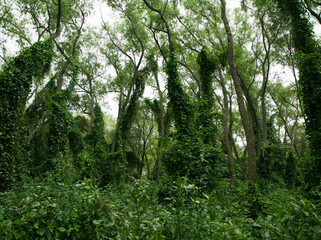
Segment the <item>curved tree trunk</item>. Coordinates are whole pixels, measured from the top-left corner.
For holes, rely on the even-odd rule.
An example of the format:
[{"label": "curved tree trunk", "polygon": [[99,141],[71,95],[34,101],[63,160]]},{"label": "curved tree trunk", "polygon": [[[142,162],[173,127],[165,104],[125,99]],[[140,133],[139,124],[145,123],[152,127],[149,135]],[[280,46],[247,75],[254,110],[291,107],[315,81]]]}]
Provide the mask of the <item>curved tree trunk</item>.
[{"label": "curved tree trunk", "polygon": [[228,45],[228,61],[230,69],[231,74],[236,92],[238,105],[246,137],[247,144],[248,158],[248,178],[252,183],[256,183],[256,153],[254,135],[251,125],[250,120],[248,115],[244,104],[242,88],[240,82],[240,81],[234,61],[233,44],[233,39],[230,27],[226,15],[226,4],[225,0],[221,0],[221,15],[224,25],[227,37]]}]

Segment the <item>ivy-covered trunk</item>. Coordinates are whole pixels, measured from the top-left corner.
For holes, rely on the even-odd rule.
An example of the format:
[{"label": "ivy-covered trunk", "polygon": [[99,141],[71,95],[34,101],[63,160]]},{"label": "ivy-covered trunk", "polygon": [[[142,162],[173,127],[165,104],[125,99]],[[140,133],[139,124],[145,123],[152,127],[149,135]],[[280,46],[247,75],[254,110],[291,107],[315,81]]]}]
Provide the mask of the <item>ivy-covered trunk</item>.
[{"label": "ivy-covered trunk", "polygon": [[43,42],[37,42],[30,47],[25,49],[6,66],[0,74],[0,153],[0,192],[8,188],[13,178],[13,171],[15,163],[16,154],[20,144],[20,138],[19,133],[21,125],[21,117],[32,85],[33,79],[42,78],[46,75],[49,70],[52,59],[52,53],[53,45],[50,39]]},{"label": "ivy-covered trunk", "polygon": [[312,156],[311,171],[307,180],[309,184],[316,186],[320,184],[321,176],[321,146],[320,142],[321,136],[321,61],[321,48],[319,43],[314,39],[312,26],[306,16],[306,11],[300,1],[296,0],[278,0],[279,5],[284,13],[290,17],[291,26],[291,30],[293,37],[296,54],[296,59],[298,63],[299,73],[299,83],[302,94],[304,108],[304,112],[306,116],[306,126],[308,137],[310,141],[311,154]]}]

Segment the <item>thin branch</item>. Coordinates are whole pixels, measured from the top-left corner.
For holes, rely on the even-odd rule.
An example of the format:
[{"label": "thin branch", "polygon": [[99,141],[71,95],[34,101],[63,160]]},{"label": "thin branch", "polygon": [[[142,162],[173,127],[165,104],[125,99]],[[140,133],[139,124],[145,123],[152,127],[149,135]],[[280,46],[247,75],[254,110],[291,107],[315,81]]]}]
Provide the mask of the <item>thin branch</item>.
[{"label": "thin branch", "polygon": [[[319,14],[314,11],[311,7],[309,2],[307,1],[309,0],[304,0],[305,4],[305,8],[309,11],[312,16],[316,18],[319,23],[320,25],[321,23],[321,11]],[[316,4],[320,5],[321,7],[321,3],[318,3],[312,0],[310,1],[312,1]]]},{"label": "thin branch", "polygon": [[103,27],[106,31],[109,37],[109,38],[114,46],[122,53],[127,57],[128,57],[133,64],[134,66],[135,64],[135,62],[133,58],[118,45],[116,43],[112,37],[111,34],[105,24],[104,22],[102,26],[103,26]]},{"label": "thin branch", "polygon": [[47,111],[44,111],[44,112],[36,127],[35,128],[29,136],[27,141],[28,143],[36,132],[39,127],[43,121],[46,115]]},{"label": "thin branch", "polygon": [[[172,40],[172,35],[170,29],[170,28],[167,21],[166,20],[163,15],[164,15],[165,11],[163,13],[159,10],[155,8],[146,1],[148,0],[143,0],[145,4],[146,4],[148,8],[155,12],[156,12],[160,15],[161,19],[165,25],[167,32],[169,44],[170,52],[172,53],[174,52],[174,48]],[[164,10],[165,10],[167,5],[167,0],[166,3]]]},{"label": "thin branch", "polygon": [[152,32],[154,40],[155,40],[157,46],[160,51],[162,56],[164,57],[162,58],[166,61],[164,62],[167,63],[167,58],[164,52],[159,43],[158,39],[157,39],[155,31],[150,27],[148,29]]},{"label": "thin branch", "polygon": [[61,29],[61,19],[62,11],[61,0],[58,0],[58,11],[57,18],[56,27],[56,31],[52,36],[52,38],[56,38],[60,35]]},{"label": "thin branch", "polygon": [[[177,38],[181,43],[183,43],[184,46],[193,51],[197,53],[200,53],[200,51],[199,51],[188,44],[180,37],[178,35]],[[199,45],[202,46],[204,45]]]},{"label": "thin branch", "polygon": [[186,25],[185,22],[184,24],[180,17],[177,17],[178,21],[185,27],[188,32],[196,41],[200,46],[204,46],[203,45],[198,39],[191,31]]},{"label": "thin branch", "polygon": [[196,75],[194,73],[187,64],[185,60],[183,61],[185,62],[178,61],[178,63],[187,69],[190,73],[197,83],[199,90],[200,88],[200,82]]}]

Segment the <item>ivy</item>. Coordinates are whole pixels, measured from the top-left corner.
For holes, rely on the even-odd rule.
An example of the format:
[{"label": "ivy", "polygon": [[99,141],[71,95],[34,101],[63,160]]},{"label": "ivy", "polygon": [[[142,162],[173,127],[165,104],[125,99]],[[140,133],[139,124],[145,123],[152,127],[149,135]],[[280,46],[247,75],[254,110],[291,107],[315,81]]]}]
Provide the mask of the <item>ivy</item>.
[{"label": "ivy", "polygon": [[88,142],[89,145],[94,148],[98,145],[104,146],[107,150],[107,144],[104,135],[105,127],[104,123],[103,114],[99,105],[97,103],[94,108],[94,123],[93,127],[90,132],[86,138]]},{"label": "ivy", "polygon": [[200,100],[198,106],[198,111],[199,109],[197,124],[198,124],[198,128],[201,133],[203,139],[205,143],[209,144],[214,143],[216,128],[214,124],[214,102],[213,91],[214,93],[213,86],[213,78],[212,74],[216,71],[220,60],[217,53],[216,55],[210,53],[208,49],[205,46],[200,53],[197,60],[199,65],[200,70],[199,70],[201,82],[201,86],[200,93],[201,93]]},{"label": "ivy", "polygon": [[145,98],[144,101],[145,105],[151,110],[157,122],[159,136],[161,136],[161,127],[160,110],[160,105],[159,100],[155,99],[152,101],[151,99]]},{"label": "ivy", "polygon": [[18,56],[14,58],[5,66],[0,74],[0,96],[1,100],[0,105],[0,150],[1,154],[0,161],[0,190],[6,189],[13,178],[14,162],[16,158],[17,151],[19,144],[19,134],[21,122],[20,119],[22,114],[34,79],[41,79],[48,73],[52,59],[53,53],[53,44],[51,38],[43,42],[38,42],[32,45],[31,47],[23,49]]},{"label": "ivy", "polygon": [[[76,165],[80,171],[81,177],[92,177],[96,181],[99,186],[103,187],[112,182],[119,181],[123,174],[122,160],[124,157],[122,152],[120,151],[113,153],[109,153],[107,144],[104,135],[105,128],[103,114],[99,105],[96,103],[94,110],[94,125],[89,133],[86,137],[88,148],[80,153],[77,159]],[[118,142],[120,149],[123,149],[121,144],[123,140],[119,139]],[[118,138],[121,138],[120,134]]]},{"label": "ivy", "polygon": [[321,98],[321,48],[318,42],[313,38],[313,28],[306,16],[306,10],[300,1],[296,0],[289,0],[283,1],[279,0],[278,3],[284,13],[290,17],[291,29],[294,41],[294,45],[296,52],[296,58],[299,70],[299,78],[300,76],[299,84],[301,89],[304,108],[304,112],[306,116],[306,126],[308,137],[310,141],[311,154],[314,161],[314,163],[309,174],[314,176],[313,179],[309,177],[309,184],[315,186],[320,184],[321,176],[321,149],[320,145],[321,133],[321,104],[320,106]]},{"label": "ivy", "polygon": [[55,77],[52,77],[46,85],[40,91],[36,93],[34,101],[28,107],[25,112],[25,116],[31,130],[33,130],[39,122],[39,121],[43,116],[47,109],[47,105],[51,98],[57,91],[57,87],[55,81]]},{"label": "ivy", "polygon": [[224,168],[223,164],[225,156],[220,150],[213,147],[210,140],[213,137],[215,128],[213,123],[214,119],[213,106],[214,104],[212,87],[212,79],[211,75],[219,62],[219,58],[216,58],[207,53],[207,49],[204,49],[198,59],[200,65],[202,80],[201,99],[196,108],[195,105],[184,90],[178,72],[178,64],[175,54],[171,54],[166,67],[169,104],[172,109],[172,114],[176,131],[173,138],[168,138],[165,144],[164,155],[163,161],[167,171],[172,176],[187,176],[198,185],[205,188],[211,188],[216,181],[227,172],[227,168]]},{"label": "ivy", "polygon": [[67,102],[71,97],[74,89],[75,83],[78,73],[78,67],[74,66],[72,78],[68,87],[64,91],[55,93],[52,97],[47,107],[48,115],[49,134],[48,135],[48,151],[49,163],[47,168],[52,169],[56,169],[57,160],[61,158],[65,157],[69,150],[75,159],[78,153],[80,153],[83,148],[82,136],[78,127],[73,117],[67,108]]},{"label": "ivy", "polygon": [[49,134],[49,154],[50,158],[54,158],[62,154],[66,151],[67,143],[68,123],[69,125],[68,116],[64,102],[64,93],[60,92],[55,94],[52,99],[48,105],[48,109],[49,117],[48,121],[50,129]]},{"label": "ivy", "polygon": [[178,139],[182,140],[186,137],[193,135],[192,124],[194,116],[193,117],[194,112],[193,105],[187,94],[184,91],[182,83],[178,73],[178,63],[176,55],[172,53],[169,58],[166,67],[167,79],[167,83],[169,103],[172,106],[174,123],[177,130]]},{"label": "ivy", "polygon": [[145,86],[145,80],[148,74],[148,72],[146,69],[139,72],[135,83],[135,88],[132,95],[129,103],[125,111],[124,116],[121,123],[120,130],[121,136],[124,141],[126,138],[127,133],[129,130],[133,120],[134,115],[136,111],[138,99],[141,98],[144,92]]}]

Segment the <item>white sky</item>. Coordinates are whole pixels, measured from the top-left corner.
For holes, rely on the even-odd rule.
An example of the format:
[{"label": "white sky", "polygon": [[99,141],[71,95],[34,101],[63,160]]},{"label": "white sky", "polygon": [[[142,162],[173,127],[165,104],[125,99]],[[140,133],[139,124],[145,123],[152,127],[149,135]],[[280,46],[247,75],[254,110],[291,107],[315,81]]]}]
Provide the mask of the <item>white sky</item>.
[{"label": "white sky", "polygon": [[[108,7],[106,3],[102,2],[102,3],[97,4],[94,9],[93,14],[88,18],[87,23],[93,26],[95,26],[99,27],[102,22],[102,16],[104,20],[104,21],[111,25],[116,21],[118,20],[117,16],[118,15],[114,13],[110,7]],[[115,98],[118,95],[116,94],[109,93],[106,97],[106,99],[102,105],[102,107],[106,114],[111,114],[112,116],[116,118],[118,113],[118,104]],[[155,90],[151,87],[150,86],[146,86],[145,88],[144,97],[153,98],[154,98],[155,94]],[[227,3],[227,8],[229,9],[233,9],[239,7],[240,7],[240,0],[228,0]],[[162,82],[162,89],[164,89],[165,84],[166,83]]]},{"label": "white sky", "polygon": [[[111,25],[117,20],[117,14],[113,13],[113,11],[109,8],[105,2],[98,2],[94,9],[92,14],[90,15],[86,21],[87,24],[93,26],[100,27],[102,22],[102,18]],[[102,105],[103,109],[106,114],[110,114],[115,117],[117,116],[118,108],[118,103],[114,99],[116,95],[109,93],[106,97],[106,99]],[[14,55],[17,50],[17,45],[12,41],[5,44],[8,46],[8,55]],[[235,7],[240,7],[240,0],[227,0],[227,8],[232,9],[237,8]],[[145,96],[152,97],[154,90],[150,87],[145,88]],[[315,24],[315,31],[316,35],[320,37],[321,33],[321,24]]]}]

